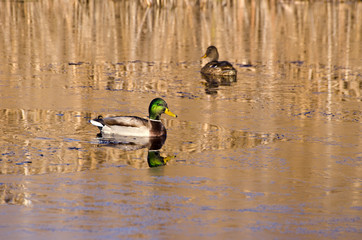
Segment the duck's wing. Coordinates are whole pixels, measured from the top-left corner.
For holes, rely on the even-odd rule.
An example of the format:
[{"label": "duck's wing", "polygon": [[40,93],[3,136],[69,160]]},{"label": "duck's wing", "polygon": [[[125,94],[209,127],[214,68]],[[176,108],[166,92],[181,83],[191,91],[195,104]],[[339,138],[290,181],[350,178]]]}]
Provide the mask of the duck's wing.
[{"label": "duck's wing", "polygon": [[232,65],[232,64],[227,61],[222,61],[218,62],[218,67],[220,67],[226,70],[227,69],[234,69]]},{"label": "duck's wing", "polygon": [[203,68],[204,69],[212,68],[216,68],[217,67],[219,62],[217,61],[210,61],[212,62],[208,62]]},{"label": "duck's wing", "polygon": [[146,119],[134,116],[119,116],[117,117],[108,117],[103,119],[104,124],[110,126],[119,126],[130,127],[139,128],[143,127],[148,126],[148,120]]},{"label": "duck's wing", "polygon": [[133,116],[120,116],[118,117],[109,117],[105,118],[99,117],[90,121],[94,125],[98,127],[101,131],[101,136],[104,138],[112,137],[116,135],[142,137],[146,137],[150,136],[150,131],[152,127],[149,120]]},{"label": "duck's wing", "polygon": [[148,120],[146,119],[134,116],[124,116],[108,117],[104,118],[100,116],[99,117],[90,121],[93,125],[103,128],[104,126],[108,126],[110,127],[115,126],[130,127],[139,128],[148,126]]},{"label": "duck's wing", "polygon": [[208,63],[203,67],[204,69],[211,68],[218,68],[229,69],[233,69],[233,68],[232,64],[226,61],[212,61]]}]

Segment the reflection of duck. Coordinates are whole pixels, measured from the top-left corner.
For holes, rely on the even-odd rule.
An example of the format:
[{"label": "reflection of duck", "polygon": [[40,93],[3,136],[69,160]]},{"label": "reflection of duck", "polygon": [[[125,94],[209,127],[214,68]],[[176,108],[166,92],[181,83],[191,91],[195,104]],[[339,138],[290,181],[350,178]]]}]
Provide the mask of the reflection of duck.
[{"label": "reflection of duck", "polygon": [[160,151],[153,151],[149,150],[147,160],[149,167],[156,167],[166,165],[168,161],[169,161],[175,157],[174,155],[172,156],[163,157],[160,155]]},{"label": "reflection of duck", "polygon": [[201,74],[202,77],[205,81],[206,79],[205,90],[207,94],[216,94],[217,92],[217,88],[220,86],[230,86],[231,84],[232,83],[237,81],[236,79],[236,75],[217,75]]},{"label": "reflection of duck", "polygon": [[218,61],[219,55],[216,47],[214,46],[209,46],[205,54],[202,58],[206,58],[206,57],[210,58],[210,61],[201,69],[201,73],[205,74],[218,75],[236,75],[237,71],[236,70],[232,65],[232,64],[226,61]]},{"label": "reflection of duck", "polygon": [[174,155],[163,157],[160,155],[160,151],[166,139],[166,135],[159,137],[137,137],[119,136],[112,138],[103,138],[99,139],[99,143],[109,146],[122,149],[126,151],[135,151],[144,148],[148,148],[147,161],[149,167],[156,167],[166,165],[166,163],[175,157]]},{"label": "reflection of duck", "polygon": [[115,136],[111,138],[104,138],[104,137],[98,140],[100,144],[105,144],[105,145],[114,147],[119,148],[126,151],[132,151],[144,148],[148,148],[150,150],[157,150],[161,149],[166,139],[166,135],[162,135],[164,136],[156,137],[141,137],[119,136]]},{"label": "reflection of duck", "polygon": [[101,131],[101,136],[110,136],[117,135],[126,136],[149,137],[155,137],[162,136],[166,135],[166,129],[162,123],[160,119],[161,114],[165,113],[171,116],[178,117],[168,109],[167,104],[163,99],[159,98],[154,98],[151,102],[149,106],[149,119],[146,119],[134,116],[124,116],[108,117],[104,118],[101,116],[89,121],[94,125],[98,127]]}]

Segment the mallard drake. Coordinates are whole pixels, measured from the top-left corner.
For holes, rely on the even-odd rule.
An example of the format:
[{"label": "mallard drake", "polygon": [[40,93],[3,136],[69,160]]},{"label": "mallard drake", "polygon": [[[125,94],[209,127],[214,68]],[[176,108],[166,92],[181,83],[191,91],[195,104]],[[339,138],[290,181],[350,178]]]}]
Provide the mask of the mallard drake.
[{"label": "mallard drake", "polygon": [[207,58],[207,57],[211,60],[201,69],[201,73],[205,74],[218,75],[236,75],[237,73],[236,69],[232,66],[232,64],[226,61],[218,61],[219,57],[218,51],[216,47],[214,46],[209,46],[206,51],[205,55],[201,57],[203,58]]},{"label": "mallard drake", "polygon": [[94,119],[89,122],[100,129],[102,137],[107,137],[115,135],[127,136],[144,137],[157,137],[166,135],[166,129],[160,119],[161,114],[165,113],[166,114],[173,117],[178,117],[169,110],[167,104],[163,99],[159,98],[154,98],[151,102],[149,106],[149,119],[142,118],[135,116],[121,116],[109,117],[103,118],[101,115]]}]

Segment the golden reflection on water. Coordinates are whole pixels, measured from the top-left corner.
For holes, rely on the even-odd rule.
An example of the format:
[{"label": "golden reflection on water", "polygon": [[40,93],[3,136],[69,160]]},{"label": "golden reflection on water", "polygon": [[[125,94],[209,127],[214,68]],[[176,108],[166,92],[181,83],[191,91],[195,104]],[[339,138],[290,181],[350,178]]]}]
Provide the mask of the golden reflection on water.
[{"label": "golden reflection on water", "polygon": [[[185,7],[169,8],[146,8],[137,2],[113,1],[81,3],[76,1],[72,4],[67,4],[61,1],[19,3],[3,2],[1,12],[3,26],[2,31],[3,38],[0,44],[3,53],[2,68],[5,75],[7,88],[25,87],[46,88],[54,93],[49,97],[55,98],[58,88],[74,88],[74,94],[84,94],[84,88],[137,91],[144,92],[156,91],[161,94],[174,94],[177,88],[191,90],[196,80],[169,83],[168,75],[190,75],[190,71],[198,71],[200,54],[210,42],[218,46],[224,58],[241,66],[246,63],[257,67],[257,72],[273,82],[261,82],[248,75],[239,75],[240,79],[251,78],[239,91],[256,90],[262,88],[266,98],[279,98],[273,93],[281,88],[292,94],[299,92],[296,105],[307,108],[316,101],[310,98],[310,93],[324,93],[329,107],[335,101],[361,100],[361,77],[359,73],[361,32],[360,21],[352,20],[358,18],[357,12],[361,4],[331,4],[300,2],[296,4],[273,4],[265,2],[257,5],[237,0],[232,6],[222,7],[217,3],[194,8]],[[30,101],[34,96],[19,92],[25,101]],[[189,70],[178,72],[171,69],[185,68]],[[196,92],[192,95],[200,96],[201,92]],[[234,96],[226,92],[224,97]],[[327,28],[325,22],[318,19],[327,19]]]},{"label": "golden reflection on water", "polygon": [[[279,230],[286,226],[286,230],[295,233],[309,221],[309,213],[313,215],[307,235],[316,238],[315,232],[325,227],[324,215],[336,228],[341,226],[332,218],[341,214],[353,219],[341,227],[353,236],[361,201],[358,192],[360,186],[361,106],[362,2],[284,1],[176,1],[156,1],[148,8],[149,1],[45,1],[0,1],[0,170],[0,204],[34,207],[45,204],[49,209],[39,211],[65,214],[65,219],[85,215],[100,216],[106,210],[112,221],[100,221],[104,230],[121,221],[125,217],[103,202],[124,205],[135,200],[137,209],[169,212],[179,209],[188,213],[195,210],[190,216],[167,216],[167,223],[188,230],[198,221],[187,222],[193,216],[209,219],[208,229],[244,229],[248,238],[267,229],[283,239]],[[98,130],[87,121],[100,114],[146,116],[149,101],[156,96],[164,97],[178,115],[178,119],[163,118],[168,134],[166,141],[157,152],[146,144],[103,142],[96,138]],[[208,45],[218,46],[221,60],[230,61],[238,71],[237,79],[204,79],[199,72],[204,63],[200,59]],[[285,217],[301,216],[307,219],[299,225],[282,222]],[[265,213],[282,226],[276,230],[265,222]],[[170,198],[157,205],[153,198],[164,194]],[[128,209],[133,218],[142,222],[137,214]],[[73,199],[82,199],[82,210]],[[151,169],[150,158],[159,167]],[[91,231],[90,225],[80,227]],[[225,221],[219,221],[222,214]]]},{"label": "golden reflection on water", "polygon": [[3,145],[1,152],[1,166],[0,173],[5,174],[21,174],[28,175],[52,172],[60,172],[64,173],[98,168],[104,163],[127,164],[137,168],[146,168],[150,167],[147,162],[149,151],[162,150],[169,154],[204,152],[202,151],[242,148],[251,148],[280,139],[276,134],[263,134],[230,130],[206,123],[198,124],[173,120],[164,120],[166,128],[178,130],[172,132],[178,136],[183,134],[188,136],[182,139],[171,136],[170,144],[164,146],[153,139],[141,138],[139,142],[137,138],[97,139],[98,129],[88,123],[90,113],[78,112],[70,112],[60,113],[55,111],[35,110],[30,111],[6,109],[2,111],[0,122],[3,127],[1,134]]},{"label": "golden reflection on water", "polygon": [[[3,124],[7,126],[2,137],[3,142],[10,142],[7,133],[23,135],[17,140],[16,149],[28,148],[32,138],[39,142],[39,149],[45,149],[48,143],[37,140],[49,135],[58,140],[59,129],[67,129],[66,133],[70,136],[88,129],[86,120],[98,112],[144,114],[144,112],[134,112],[121,102],[142,104],[147,101],[143,96],[158,95],[175,96],[179,107],[183,106],[182,99],[192,99],[213,112],[198,116],[198,109],[182,112],[186,122],[167,121],[169,125],[180,132],[193,130],[197,132],[190,144],[167,147],[174,151],[189,152],[254,146],[261,143],[263,134],[270,136],[268,142],[275,138],[276,132],[247,132],[227,130],[219,123],[230,121],[222,106],[211,106],[210,100],[226,100],[251,103],[273,102],[272,110],[300,119],[314,118],[324,121],[334,120],[356,122],[361,121],[361,111],[358,106],[361,99],[361,67],[360,62],[361,22],[357,13],[361,8],[361,3],[320,3],[300,2],[296,4],[263,2],[259,4],[238,1],[226,6],[210,2],[191,7],[184,5],[176,7],[147,7],[134,1],[92,1],[85,3],[74,1],[71,5],[62,1],[20,2],[0,2],[0,18],[2,22],[0,48],[2,52],[0,69],[2,78],[0,87]],[[206,47],[211,44],[217,45],[223,59],[233,62],[238,69],[238,79],[205,79],[198,73],[202,64],[200,57]],[[50,167],[55,170],[38,170],[44,172],[75,168],[80,170],[84,164],[94,166],[98,164],[88,162],[89,156],[72,166]],[[79,159],[84,153],[73,151],[69,159]],[[89,141],[88,136],[81,136],[82,141]],[[24,158],[32,158],[26,153],[22,153]],[[250,114],[253,110],[247,110],[243,114]],[[238,109],[236,104],[230,111]],[[213,127],[217,128],[218,134],[213,131]],[[84,142],[76,142],[77,147]],[[3,153],[13,152],[9,149]],[[198,123],[190,123],[197,119]]]}]

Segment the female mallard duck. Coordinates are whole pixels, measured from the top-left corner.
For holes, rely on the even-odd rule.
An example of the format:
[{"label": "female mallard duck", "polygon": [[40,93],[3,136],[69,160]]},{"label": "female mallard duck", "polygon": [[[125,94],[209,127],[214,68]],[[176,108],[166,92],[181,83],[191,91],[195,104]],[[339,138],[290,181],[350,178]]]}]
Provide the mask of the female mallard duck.
[{"label": "female mallard duck", "polygon": [[232,64],[226,61],[218,61],[219,55],[216,47],[214,46],[209,46],[205,54],[202,58],[210,58],[210,61],[201,69],[201,73],[205,74],[218,75],[236,75],[237,71],[236,70],[232,65]]},{"label": "female mallard duck", "polygon": [[167,104],[163,99],[159,98],[154,98],[151,102],[149,106],[149,118],[147,119],[142,118],[134,116],[124,116],[108,117],[104,118],[101,116],[89,121],[94,125],[98,127],[101,131],[102,136],[107,135],[105,136],[119,135],[124,136],[147,137],[158,137],[166,135],[166,129],[162,123],[160,119],[161,114],[165,113],[166,114],[174,117],[178,117],[168,109]]}]

